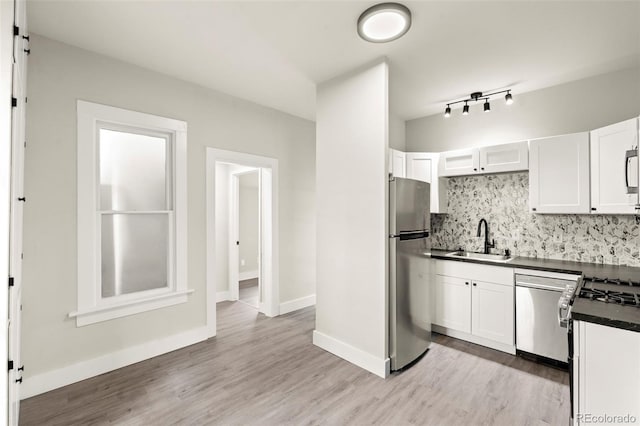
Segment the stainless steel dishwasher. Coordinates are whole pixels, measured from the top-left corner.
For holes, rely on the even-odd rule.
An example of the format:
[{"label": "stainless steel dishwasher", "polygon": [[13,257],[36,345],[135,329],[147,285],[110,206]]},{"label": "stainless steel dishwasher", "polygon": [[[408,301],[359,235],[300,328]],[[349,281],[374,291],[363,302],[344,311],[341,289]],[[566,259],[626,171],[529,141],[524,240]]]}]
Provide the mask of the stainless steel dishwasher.
[{"label": "stainless steel dishwasher", "polygon": [[577,277],[564,279],[516,273],[515,277],[516,291],[516,350],[548,358],[566,363],[568,358],[567,330],[558,324],[558,304],[564,290],[574,288],[577,284]]}]

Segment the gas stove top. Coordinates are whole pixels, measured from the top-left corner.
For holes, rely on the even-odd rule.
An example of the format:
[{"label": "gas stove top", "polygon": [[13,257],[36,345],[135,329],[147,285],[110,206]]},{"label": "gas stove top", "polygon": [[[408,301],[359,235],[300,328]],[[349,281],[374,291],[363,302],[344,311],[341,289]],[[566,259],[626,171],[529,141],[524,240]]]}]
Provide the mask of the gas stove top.
[{"label": "gas stove top", "polygon": [[589,277],[585,277],[575,297],[589,299],[595,301],[630,306],[634,306],[640,309],[640,282],[628,281],[613,279]]}]

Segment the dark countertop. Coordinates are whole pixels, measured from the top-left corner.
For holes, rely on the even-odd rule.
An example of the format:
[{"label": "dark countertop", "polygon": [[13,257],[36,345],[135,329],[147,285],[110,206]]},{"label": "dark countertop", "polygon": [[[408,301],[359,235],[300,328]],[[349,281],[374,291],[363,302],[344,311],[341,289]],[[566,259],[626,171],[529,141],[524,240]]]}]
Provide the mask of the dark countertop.
[{"label": "dark countertop", "polygon": [[633,331],[640,333],[640,308],[633,306],[625,306],[617,304],[593,301],[583,298],[576,298],[571,309],[571,318],[575,320],[585,321],[618,328]]},{"label": "dark countertop", "polygon": [[[483,264],[513,268],[528,269],[551,272],[574,274],[589,277],[616,279],[626,281],[631,280],[640,283],[640,268],[636,267],[610,265],[571,261],[522,257],[516,257],[511,261],[503,263],[474,259],[445,257],[454,250],[447,250],[431,249],[431,257],[437,259]],[[572,305],[571,315],[573,319],[595,323],[633,331],[640,332],[640,308],[632,306],[625,306],[577,298]]]}]

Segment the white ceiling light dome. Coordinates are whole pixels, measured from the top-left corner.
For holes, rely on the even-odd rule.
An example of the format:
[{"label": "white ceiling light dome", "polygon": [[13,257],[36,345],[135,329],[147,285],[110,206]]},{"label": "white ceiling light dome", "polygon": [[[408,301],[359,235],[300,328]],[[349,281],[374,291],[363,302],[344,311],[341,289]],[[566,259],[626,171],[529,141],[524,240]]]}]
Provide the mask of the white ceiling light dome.
[{"label": "white ceiling light dome", "polygon": [[376,43],[381,43],[395,40],[403,36],[409,29],[411,25],[411,11],[405,6],[398,3],[382,3],[373,6],[364,11],[359,17],[357,27],[359,36],[365,40]]}]

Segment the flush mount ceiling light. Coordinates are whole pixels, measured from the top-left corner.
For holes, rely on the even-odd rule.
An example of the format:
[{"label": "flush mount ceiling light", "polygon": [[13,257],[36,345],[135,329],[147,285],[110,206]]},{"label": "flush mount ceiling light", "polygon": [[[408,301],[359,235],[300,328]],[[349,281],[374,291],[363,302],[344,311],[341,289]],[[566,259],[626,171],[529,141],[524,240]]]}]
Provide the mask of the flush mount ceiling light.
[{"label": "flush mount ceiling light", "polygon": [[411,11],[405,6],[398,3],[382,3],[373,6],[364,11],[358,19],[357,29],[360,37],[367,41],[377,43],[382,43],[395,40],[403,36],[409,29],[411,25]]},{"label": "flush mount ceiling light", "polygon": [[491,110],[489,101],[492,96],[504,93],[508,93],[505,96],[505,103],[509,105],[513,104],[513,98],[510,92],[511,89],[505,89],[507,90],[498,91],[486,94],[482,92],[477,92],[471,93],[469,98],[456,101],[450,102],[446,104],[447,106],[445,110],[444,117],[448,118],[451,114],[451,106],[460,103],[464,103],[464,106],[462,112],[463,115],[469,115],[469,107],[468,102],[473,102],[484,101],[484,106],[483,108],[484,112],[488,112]]}]

